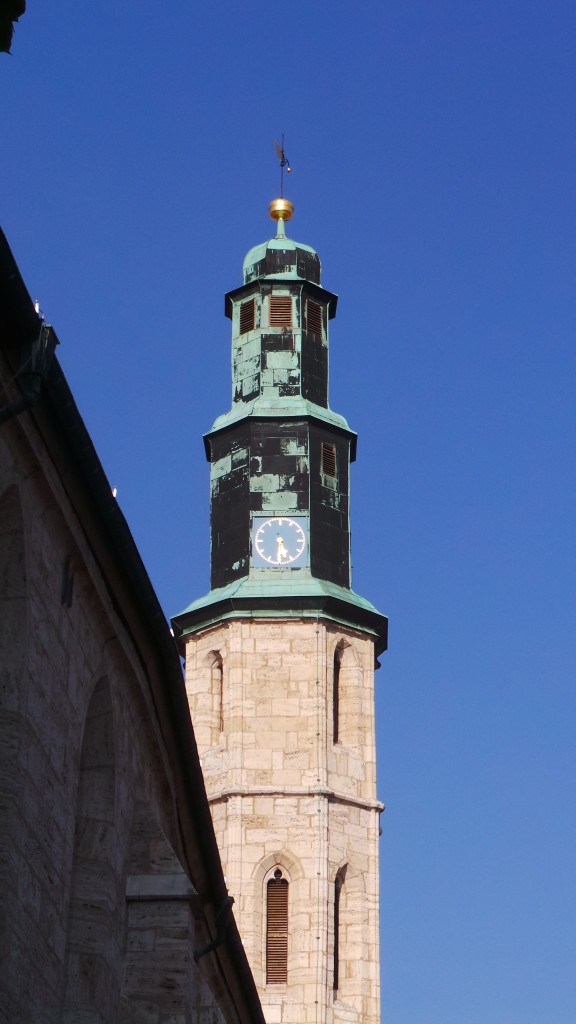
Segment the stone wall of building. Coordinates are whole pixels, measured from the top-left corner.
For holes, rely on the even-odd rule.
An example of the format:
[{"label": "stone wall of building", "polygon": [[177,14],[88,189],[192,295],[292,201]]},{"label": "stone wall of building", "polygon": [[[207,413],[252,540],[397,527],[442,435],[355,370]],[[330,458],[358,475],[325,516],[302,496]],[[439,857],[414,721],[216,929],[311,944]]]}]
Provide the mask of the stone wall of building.
[{"label": "stone wall of building", "polygon": [[[191,958],[197,943],[191,898],[195,892],[177,854],[180,844],[169,761],[151,702],[145,668],[106,586],[87,539],[67,499],[63,482],[40,466],[17,425],[8,424],[0,438],[0,898],[0,1020],[9,1024],[69,1022],[190,1021],[201,990],[206,1010],[216,1005]],[[156,839],[146,864],[136,855],[143,808]],[[133,982],[144,973],[147,986]],[[148,928],[142,932],[143,910]]]},{"label": "stone wall of building", "polygon": [[[226,890],[201,778],[178,655],[122,515],[117,506],[57,364],[33,411],[10,415],[0,431],[0,1024],[259,1024],[262,1012],[235,925],[222,931],[217,920]],[[28,303],[4,242],[0,251],[0,392],[11,410],[18,399],[18,320],[8,302],[15,282],[20,288],[13,307]],[[197,961],[193,954],[218,941],[220,947]]]}]

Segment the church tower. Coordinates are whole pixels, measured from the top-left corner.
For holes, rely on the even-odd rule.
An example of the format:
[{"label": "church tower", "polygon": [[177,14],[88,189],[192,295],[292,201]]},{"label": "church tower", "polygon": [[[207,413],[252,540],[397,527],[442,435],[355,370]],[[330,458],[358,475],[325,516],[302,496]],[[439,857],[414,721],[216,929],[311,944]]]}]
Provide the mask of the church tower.
[{"label": "church tower", "polygon": [[187,692],[215,828],[234,911],[269,1024],[376,1024],[380,1023],[378,853],[380,804],[376,797],[374,673],[378,655],[386,648],[387,620],[350,588],[349,474],[357,437],[328,404],[328,324],[335,315],[338,297],[322,287],[320,260],[314,249],[285,237],[285,224],[294,211],[288,199],[271,202],[270,215],[277,225],[276,236],[250,250],[243,263],[243,284],[226,295],[225,310],[232,326],[232,405],[204,438],[211,469],[211,591],[175,618],[174,628],[186,661]]}]

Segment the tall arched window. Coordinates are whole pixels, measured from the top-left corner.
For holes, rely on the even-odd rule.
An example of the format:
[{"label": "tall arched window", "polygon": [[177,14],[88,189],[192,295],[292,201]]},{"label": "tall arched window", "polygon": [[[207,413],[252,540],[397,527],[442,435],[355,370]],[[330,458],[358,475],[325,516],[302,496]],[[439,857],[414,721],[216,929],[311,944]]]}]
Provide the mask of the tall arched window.
[{"label": "tall arched window", "polygon": [[217,745],[220,741],[220,735],[224,730],[224,689],[223,666],[222,658],[219,652],[213,651],[210,656],[211,690],[212,705],[211,724],[211,745]]},{"label": "tall arched window", "polygon": [[288,881],[284,878],[280,868],[276,868],[267,885],[266,912],[266,984],[287,983],[288,953]]},{"label": "tall arched window", "polygon": [[334,745],[340,741],[340,716],[341,712],[340,705],[341,701],[340,686],[341,666],[344,649],[342,642],[336,647],[334,654],[333,667],[333,741]]},{"label": "tall arched window", "polygon": [[80,758],[73,860],[66,946],[66,980],[62,1019],[67,1024],[80,1020],[109,1021],[116,1019],[123,963],[121,953],[124,923],[121,915],[115,909],[114,895],[118,884],[118,841],[115,805],[116,771],[112,700],[108,681],[103,677],[96,685],[88,707]]},{"label": "tall arched window", "polygon": [[332,742],[351,749],[358,748],[360,723],[363,717],[360,713],[363,681],[362,670],[354,647],[347,639],[343,638],[338,641],[334,650],[332,669]]},{"label": "tall arched window", "polygon": [[335,879],[334,898],[334,950],[333,973],[333,988],[335,996],[338,991],[340,984],[340,972],[341,932],[340,927],[341,921],[340,916],[342,889],[344,884],[346,873],[346,864],[338,872]]}]

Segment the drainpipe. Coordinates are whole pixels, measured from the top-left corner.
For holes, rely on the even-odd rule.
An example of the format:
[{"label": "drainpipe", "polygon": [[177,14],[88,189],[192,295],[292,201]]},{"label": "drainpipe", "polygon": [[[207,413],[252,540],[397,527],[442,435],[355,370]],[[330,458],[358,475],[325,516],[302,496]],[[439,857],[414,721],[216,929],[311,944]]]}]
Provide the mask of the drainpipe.
[{"label": "drainpipe", "polygon": [[223,943],[230,917],[232,906],[234,903],[234,897],[227,896],[223,904],[215,915],[216,937],[212,942],[200,949],[193,951],[193,959],[197,965],[199,961],[206,954],[215,950]]},{"label": "drainpipe", "polygon": [[56,336],[51,326],[42,323],[37,337],[32,341],[26,342],[22,347],[20,372],[16,375],[23,396],[16,401],[0,409],[0,425],[28,409],[38,400],[50,366],[57,342]]}]

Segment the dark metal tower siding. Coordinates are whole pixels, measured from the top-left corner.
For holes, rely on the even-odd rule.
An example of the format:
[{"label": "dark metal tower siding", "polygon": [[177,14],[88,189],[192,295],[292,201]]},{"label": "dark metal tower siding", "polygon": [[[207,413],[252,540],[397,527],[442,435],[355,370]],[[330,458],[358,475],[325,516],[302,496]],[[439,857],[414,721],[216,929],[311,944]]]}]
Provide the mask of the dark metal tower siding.
[{"label": "dark metal tower siding", "polygon": [[259,351],[249,352],[249,341],[243,346],[235,346],[233,367],[234,389],[233,402],[248,402],[263,394],[274,392],[280,398],[300,396],[325,408],[328,403],[328,356],[326,346],[314,335],[306,331],[301,332],[301,344],[292,332],[285,331],[280,333],[260,335]]},{"label": "dark metal tower siding", "polygon": [[321,266],[319,258],[317,254],[304,249],[297,245],[293,248],[287,249],[279,248],[273,249],[267,248],[260,259],[252,265],[246,274],[246,282],[285,273],[293,272],[294,276],[320,285]]},{"label": "dark metal tower siding", "polygon": [[[309,569],[312,575],[346,587],[350,586],[349,485],[350,437],[313,420],[293,421],[248,420],[208,438],[211,465],[211,542],[212,588],[222,587],[248,574],[250,566],[252,516],[306,516],[309,522]],[[336,476],[327,477],[322,470],[322,444],[334,448]]]},{"label": "dark metal tower siding", "polygon": [[[204,440],[211,465],[211,586],[214,591],[249,576],[266,587],[281,578],[294,584],[311,577],[350,589],[349,466],[355,455],[355,437],[344,418],[329,409],[329,323],[336,313],[337,296],[320,286],[320,260],[315,250],[287,238],[280,218],[277,237],[251,249],[244,260],[243,284],[226,295],[225,312],[232,325],[232,408],[218,419]],[[264,564],[252,550],[253,536],[264,518],[293,518],[305,536],[305,556],[294,565]],[[291,205],[280,199],[281,209]]]},{"label": "dark metal tower siding", "polygon": [[[328,407],[328,320],[334,313],[336,296],[304,281],[290,285],[286,280],[279,279],[246,285],[226,297],[226,312],[232,321],[232,352],[233,404],[248,403],[261,396],[269,400],[301,397],[323,408]],[[275,301],[283,304],[283,316],[279,318],[272,307]],[[315,311],[314,330],[309,329],[309,310],[312,305]]]},{"label": "dark metal tower siding", "polygon": [[[309,431],[310,465],[310,550],[312,575],[346,587],[350,587],[350,519],[349,515],[350,439],[335,432],[330,432],[322,425],[312,422]],[[333,445],[335,452],[336,477],[327,477],[322,471],[322,445]]]}]

